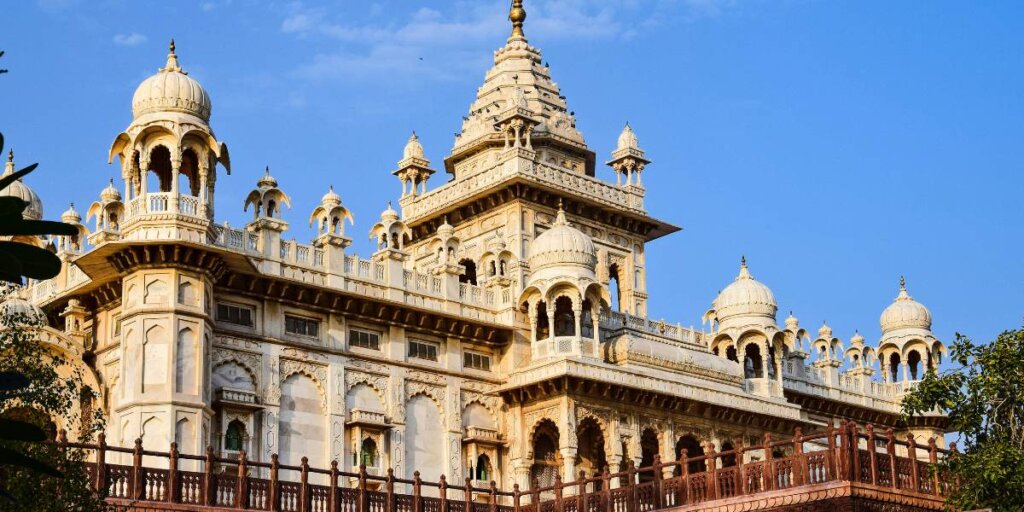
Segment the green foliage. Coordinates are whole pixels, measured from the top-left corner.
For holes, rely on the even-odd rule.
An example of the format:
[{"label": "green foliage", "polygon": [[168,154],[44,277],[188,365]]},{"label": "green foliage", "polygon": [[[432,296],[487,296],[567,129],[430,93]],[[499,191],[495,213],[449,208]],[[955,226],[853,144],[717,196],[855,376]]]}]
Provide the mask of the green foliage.
[{"label": "green foliage", "polygon": [[[103,503],[93,494],[84,462],[85,454],[79,450],[70,450],[53,443],[40,441],[56,437],[54,418],[69,426],[76,426],[80,439],[87,440],[103,426],[94,414],[81,415],[82,404],[92,404],[96,392],[82,385],[83,376],[79,367],[43,345],[38,335],[44,319],[30,317],[23,312],[5,310],[0,321],[0,506],[27,511],[77,510],[85,512],[104,509]],[[61,260],[48,250],[3,239],[0,243],[0,281],[20,285],[24,277],[42,280],[54,277],[60,272]],[[22,213],[28,205],[17,197],[0,197],[0,237],[47,235],[72,235],[76,233],[73,226],[57,222],[26,220]],[[0,191],[37,168],[34,164],[0,178]],[[15,291],[5,284],[0,294],[6,298]],[[0,153],[3,148],[3,138],[0,134]]]},{"label": "green foliage", "polygon": [[[85,386],[81,368],[38,341],[42,319],[6,310],[0,320],[0,441],[0,490],[5,496],[0,498],[0,510],[13,503],[18,510],[37,511],[77,510],[82,511],[102,510],[102,503],[93,494],[84,463],[85,454],[78,450],[66,450],[51,442],[38,442],[42,439],[54,440],[58,421],[62,427],[74,428],[82,440],[91,440],[103,427],[102,421],[86,407],[83,415],[83,404],[91,403],[96,396],[94,391]],[[15,290],[8,286],[5,295]]]},{"label": "green foliage", "polygon": [[990,507],[995,511],[1024,510],[1024,329],[1003,332],[991,343],[980,346],[958,333],[951,351],[953,361],[959,368],[940,374],[930,371],[915,389],[903,399],[903,413],[908,416],[925,413],[937,407],[949,414],[952,429],[958,433],[962,453],[943,462],[942,469],[961,482],[958,491],[948,500],[951,507],[963,510]]}]

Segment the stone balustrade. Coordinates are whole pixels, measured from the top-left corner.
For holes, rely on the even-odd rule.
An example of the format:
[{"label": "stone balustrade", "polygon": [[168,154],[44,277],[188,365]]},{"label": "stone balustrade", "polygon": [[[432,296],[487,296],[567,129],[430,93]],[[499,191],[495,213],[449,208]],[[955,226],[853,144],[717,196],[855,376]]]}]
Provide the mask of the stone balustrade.
[{"label": "stone balustrade", "polygon": [[535,161],[514,148],[502,154],[494,165],[482,167],[475,172],[417,197],[402,205],[403,217],[413,222],[422,215],[445,210],[457,202],[505,182],[520,178],[561,189],[568,188],[594,202],[618,208],[624,207],[639,214],[644,212],[643,193],[638,189],[618,186],[578,172]]}]

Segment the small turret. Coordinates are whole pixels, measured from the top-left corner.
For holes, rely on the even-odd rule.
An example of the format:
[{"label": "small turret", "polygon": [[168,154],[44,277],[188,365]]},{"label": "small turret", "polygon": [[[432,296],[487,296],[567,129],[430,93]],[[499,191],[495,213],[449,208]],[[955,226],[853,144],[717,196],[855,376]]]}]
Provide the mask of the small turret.
[{"label": "small turret", "polygon": [[414,131],[408,140],[403,151],[403,158],[398,163],[398,169],[391,173],[399,178],[402,184],[402,198],[414,197],[418,194],[425,194],[427,189],[427,181],[436,171],[430,167],[430,161],[426,159],[423,147]]},{"label": "small turret", "polygon": [[[612,158],[606,163],[615,171],[617,186],[629,186],[633,185],[642,188],[641,173],[650,162],[646,157],[645,152],[639,147],[637,135],[627,122],[618,139],[616,148],[612,153]],[[621,179],[625,176],[625,182]]]}]

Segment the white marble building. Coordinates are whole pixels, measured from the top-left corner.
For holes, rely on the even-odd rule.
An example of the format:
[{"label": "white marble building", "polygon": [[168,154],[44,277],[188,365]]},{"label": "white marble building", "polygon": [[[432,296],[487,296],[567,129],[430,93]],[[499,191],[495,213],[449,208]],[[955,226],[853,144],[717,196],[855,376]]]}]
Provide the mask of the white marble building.
[{"label": "white marble building", "polygon": [[[164,450],[174,440],[183,452],[197,454],[211,444],[218,453],[267,461],[274,452],[287,464],[306,456],[312,466],[394,468],[397,475],[497,481],[501,487],[622,467],[623,463],[649,464],[655,454],[674,459],[683,447],[691,454],[790,433],[799,425],[807,432],[840,418],[881,424],[927,436],[941,431],[946,420],[938,414],[899,424],[899,397],[945,350],[932,334],[930,313],[900,286],[897,298],[881,314],[882,338],[871,344],[857,333],[844,343],[825,325],[814,334],[802,328],[792,314],[779,325],[775,297],[742,263],[735,280],[712,300],[701,331],[647,318],[645,244],[679,229],[645,213],[645,170],[651,164],[632,128],[626,125],[608,162],[618,178],[613,184],[594,177],[597,163],[539,52],[523,35],[524,10],[517,0],[511,12],[512,34],[498,50],[443,167],[451,179],[431,189],[427,181],[436,172],[414,133],[393,173],[402,184],[397,210],[389,206],[376,222],[357,221],[341,202],[346,187],[328,191],[319,205],[294,205],[269,168],[241,206],[253,212],[252,222],[237,228],[217,221],[213,208],[216,185],[230,170],[229,147],[212,133],[211,95],[182,69],[172,43],[166,65],[136,89],[131,124],[113,140],[109,159],[120,166],[120,182],[101,191],[84,224],[73,207],[61,218],[81,226],[80,235],[52,241],[65,266],[54,280],[35,283],[2,307],[36,311],[50,320],[43,341],[79,360],[102,399],[87,406],[106,415],[110,444],[129,445],[139,436],[147,449]],[[288,239],[289,221],[302,220],[306,210],[318,235],[307,245]],[[367,258],[349,253],[352,229],[371,236],[379,249]],[[42,203],[25,183],[4,191],[30,201],[32,215],[42,215]]]}]

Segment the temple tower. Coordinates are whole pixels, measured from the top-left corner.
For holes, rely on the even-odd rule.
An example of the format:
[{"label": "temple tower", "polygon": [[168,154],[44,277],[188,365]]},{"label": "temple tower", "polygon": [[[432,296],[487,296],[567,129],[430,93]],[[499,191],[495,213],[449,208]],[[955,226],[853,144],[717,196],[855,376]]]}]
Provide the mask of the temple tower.
[{"label": "temple tower", "polygon": [[[120,394],[110,416],[115,442],[128,446],[139,436],[146,447],[162,448],[176,441],[182,453],[201,454],[209,442],[212,397],[208,385],[210,346],[213,334],[212,304],[213,284],[224,268],[216,256],[197,247],[188,249],[179,243],[206,244],[211,236],[217,163],[229,169],[227,146],[215,138],[209,124],[212,103],[204,88],[181,68],[172,39],[166,65],[139,85],[132,100],[133,119],[128,128],[116,137],[110,152],[110,161],[117,155],[121,163],[124,196],[106,190],[93,213],[101,220],[97,231],[109,231],[111,236],[95,240],[113,253],[111,257],[121,274],[121,337]],[[123,200],[122,219],[116,220],[111,214]]]}]

